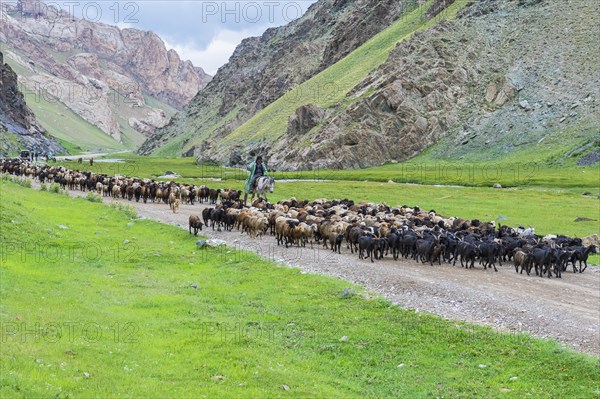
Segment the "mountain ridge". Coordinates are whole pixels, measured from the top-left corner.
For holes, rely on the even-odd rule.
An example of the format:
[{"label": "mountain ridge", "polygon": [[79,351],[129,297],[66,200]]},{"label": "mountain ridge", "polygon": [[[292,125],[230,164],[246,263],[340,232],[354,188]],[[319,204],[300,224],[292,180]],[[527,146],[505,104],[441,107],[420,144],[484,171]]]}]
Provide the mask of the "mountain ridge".
[{"label": "mountain ridge", "polygon": [[[6,49],[5,54],[15,68],[17,63],[21,69],[20,78],[29,91],[43,91],[48,97],[57,99],[92,125],[96,126],[119,143],[131,142],[129,146],[134,148],[158,127],[164,126],[173,112],[184,106],[211,78],[201,68],[181,59],[175,50],[168,50],[162,40],[155,33],[131,28],[122,29],[115,26],[73,17],[67,12],[35,0],[20,0],[15,4],[3,5],[2,14],[3,27],[0,31],[0,41]],[[158,100],[158,108],[147,103],[146,95]]]},{"label": "mountain ridge", "polygon": [[[140,148],[139,153],[148,155],[175,137],[170,155],[181,154],[192,155],[196,153],[209,151],[210,144],[214,139],[228,135],[256,113],[289,91],[335,62],[385,28],[395,19],[416,7],[416,1],[385,0],[378,2],[376,7],[371,7],[374,3],[369,0],[322,0],[311,5],[303,16],[282,27],[268,29],[259,37],[246,38],[235,50],[228,63],[221,67],[211,81],[190,103],[185,109],[174,117],[169,124],[152,135]],[[201,141],[193,136],[200,131]],[[363,29],[355,29],[355,24]]]},{"label": "mountain ridge", "polygon": [[[424,21],[436,15],[434,25],[416,23],[412,37],[398,44],[384,61],[335,102],[300,91],[301,84],[257,112],[241,125],[209,125],[214,121],[192,103],[164,129],[144,143],[141,153],[160,153],[169,152],[196,156],[199,161],[214,161],[233,166],[242,165],[259,152],[267,157],[269,164],[281,170],[324,168],[359,168],[410,159],[425,150],[439,158],[485,160],[495,159],[536,143],[548,136],[561,136],[571,145],[588,139],[600,126],[597,93],[600,60],[593,49],[599,28],[592,18],[598,11],[597,5],[583,0],[561,3],[539,0],[480,0],[468,2],[429,1],[418,10]],[[267,130],[275,125],[282,127],[263,136],[254,134],[257,129]],[[292,98],[297,107],[290,109],[284,105]],[[266,109],[279,109],[283,113],[266,113]],[[409,16],[394,23],[406,24]],[[338,67],[339,62],[320,73]],[[457,19],[450,15],[458,10]],[[180,135],[169,136],[169,130]]]}]

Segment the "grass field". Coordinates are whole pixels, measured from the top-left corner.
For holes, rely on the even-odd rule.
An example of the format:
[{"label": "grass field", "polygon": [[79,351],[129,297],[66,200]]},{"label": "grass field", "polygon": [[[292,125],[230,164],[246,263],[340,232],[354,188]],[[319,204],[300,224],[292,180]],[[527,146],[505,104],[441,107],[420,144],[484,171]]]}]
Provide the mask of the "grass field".
[{"label": "grass field", "polygon": [[[101,157],[97,157],[96,161],[106,158],[120,160],[117,162],[95,162],[93,166],[85,165],[85,169],[93,171],[96,173],[119,174],[130,176],[155,178],[163,175],[168,171],[174,172],[182,176],[181,180],[193,178],[212,178],[231,179],[236,180],[241,179],[245,179],[246,173],[238,169],[221,167],[215,164],[197,164],[193,158],[165,158],[140,156],[130,153],[114,153]],[[71,168],[76,168],[76,163],[72,161],[68,162],[64,162],[60,163]]]},{"label": "grass field", "polygon": [[[600,164],[586,167],[575,166],[575,160],[571,159],[560,165],[551,164],[552,153],[546,157],[534,158],[525,154],[520,158],[516,156],[488,162],[456,162],[444,160],[438,161],[430,159],[425,155],[403,163],[393,163],[371,168],[343,170],[322,169],[303,171],[269,171],[278,180],[285,179],[386,182],[434,185],[456,185],[474,187],[490,187],[497,182],[506,187],[536,187],[556,189],[581,194],[587,192],[593,195],[600,195]],[[193,158],[146,157],[128,153],[106,155],[110,158],[121,159],[125,162],[112,162],[97,164],[93,170],[99,173],[106,173],[114,170],[126,168],[130,171],[129,175],[139,175],[147,177],[155,177],[163,175],[167,170],[176,172],[184,178],[220,178],[226,180],[238,180],[246,178],[246,172],[242,169],[221,167],[215,164],[197,164]]]},{"label": "grass field", "polygon": [[574,166],[558,167],[536,162],[519,162],[511,163],[503,161],[494,162],[466,163],[442,161],[435,162],[429,161],[420,161],[418,159],[408,162],[354,170],[333,170],[327,169],[293,172],[277,172],[273,173],[276,179],[310,179],[360,181],[369,181],[422,184],[431,185],[452,185],[476,187],[492,187],[496,182],[505,187],[548,187],[580,194],[587,193],[595,195],[600,194],[600,165],[589,167],[578,167]]},{"label": "grass field", "polygon": [[274,173],[276,177],[284,179],[318,179],[370,181],[425,184],[432,185],[455,185],[479,187],[490,187],[497,183],[505,187],[543,187],[564,190],[579,194],[588,193],[600,196],[600,164],[586,167],[577,166],[576,161],[584,154],[592,151],[600,146],[596,132],[577,132],[570,134],[555,134],[540,143],[530,145],[522,150],[500,155],[488,154],[488,158],[477,158],[482,154],[474,153],[464,159],[439,158],[437,152],[446,144],[441,142],[433,146],[411,160],[400,163],[390,163],[380,166],[362,169],[338,170],[322,170]]},{"label": "grass field", "polygon": [[599,377],[600,360],[567,350],[556,344],[519,335],[498,334],[486,328],[457,323],[400,308],[337,279],[303,274],[298,270],[281,267],[246,252],[229,249],[197,250],[194,237],[181,229],[145,220],[133,220],[121,211],[81,199],[71,199],[51,193],[33,191],[2,180],[0,187],[2,262],[0,269],[0,316],[2,339],[0,362],[0,396],[7,397],[377,397],[596,398],[600,392]]}]

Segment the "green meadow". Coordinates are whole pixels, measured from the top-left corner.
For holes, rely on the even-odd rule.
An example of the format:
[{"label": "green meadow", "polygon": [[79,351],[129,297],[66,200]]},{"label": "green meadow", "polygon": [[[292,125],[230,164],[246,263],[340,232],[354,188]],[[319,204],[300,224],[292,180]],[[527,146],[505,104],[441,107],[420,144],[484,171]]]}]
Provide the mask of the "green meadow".
[{"label": "green meadow", "polygon": [[535,339],[519,334],[499,334],[488,328],[469,325],[403,309],[342,280],[303,273],[276,264],[239,248],[197,249],[196,238],[183,229],[133,217],[130,211],[47,192],[34,191],[7,181],[0,181],[0,219],[2,248],[0,274],[0,315],[2,348],[0,356],[0,397],[329,397],[594,398],[600,394],[600,360],[567,349],[552,341]]}]

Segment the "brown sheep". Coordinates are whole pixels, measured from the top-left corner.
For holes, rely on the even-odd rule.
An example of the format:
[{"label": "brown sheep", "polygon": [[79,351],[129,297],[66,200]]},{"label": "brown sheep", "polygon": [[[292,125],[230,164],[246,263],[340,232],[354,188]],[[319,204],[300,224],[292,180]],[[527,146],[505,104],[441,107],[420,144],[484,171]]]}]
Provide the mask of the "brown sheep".
[{"label": "brown sheep", "polygon": [[241,196],[242,192],[241,190],[226,189],[220,192],[221,201],[225,201],[226,200],[235,201],[239,200],[240,196]]},{"label": "brown sheep", "polygon": [[342,225],[343,222],[338,221],[334,221],[328,220],[320,224],[319,229],[320,236],[324,238],[324,245],[327,249],[327,239],[330,237],[331,233],[343,233],[345,226]]},{"label": "brown sheep", "polygon": [[112,186],[112,196],[115,200],[116,199],[119,197],[120,193],[120,186],[116,184]]},{"label": "brown sheep", "polygon": [[[331,232],[328,238],[332,251],[335,252],[341,253],[341,246],[344,236],[343,234],[334,232]],[[324,240],[325,246],[326,249],[327,247],[327,240]]]},{"label": "brown sheep", "polygon": [[126,189],[127,198],[130,202],[133,198],[135,193],[135,189],[132,185],[128,185]]},{"label": "brown sheep", "polygon": [[180,191],[181,200],[184,204],[188,203],[192,203],[190,200],[190,191],[186,188],[188,187],[183,187]]},{"label": "brown sheep", "polygon": [[[301,222],[296,225],[288,232],[290,240],[293,244],[304,247],[306,246],[306,242],[308,242],[308,239],[312,237],[312,230],[305,222]],[[312,246],[312,239],[311,244]]]},{"label": "brown sheep", "polygon": [[515,248],[513,255],[513,261],[515,266],[515,270],[518,274],[519,270],[519,266],[521,268],[520,273],[522,273],[524,269],[529,275],[531,268],[531,263],[532,259],[531,254],[525,253],[519,248]]},{"label": "brown sheep", "polygon": [[241,231],[243,234],[244,230],[244,223],[245,219],[250,217],[251,213],[249,209],[244,209],[239,212],[237,219],[237,223],[236,226],[238,230],[242,229]]},{"label": "brown sheep", "polygon": [[168,203],[171,210],[175,213],[176,211],[175,205],[177,204],[177,209],[179,206],[179,199],[177,199],[174,193],[170,193],[168,197]]},{"label": "brown sheep", "polygon": [[431,259],[432,263],[436,261],[437,261],[439,265],[441,265],[442,255],[444,252],[446,248],[446,246],[442,244],[436,244],[433,248]]},{"label": "brown sheep", "polygon": [[317,228],[317,226],[315,225],[311,225],[307,223],[303,222],[299,223],[299,227],[302,231],[303,246],[305,246],[306,242],[310,241],[311,247],[312,249],[313,245],[313,240],[315,232]]},{"label": "brown sheep", "polygon": [[215,189],[210,189],[209,196],[210,200],[210,204],[214,204],[213,205],[217,203],[217,200],[221,191],[220,189],[214,190]]},{"label": "brown sheep", "polygon": [[284,215],[284,213],[280,211],[274,211],[269,213],[268,218],[270,231],[271,235],[275,235],[275,227],[276,219],[279,217]]},{"label": "brown sheep", "polygon": [[190,235],[192,233],[191,231],[193,227],[194,231],[194,235],[197,235],[199,229],[201,232],[203,224],[199,216],[195,214],[193,214],[189,216],[189,231]]},{"label": "brown sheep", "polygon": [[168,203],[169,201],[170,194],[169,190],[165,189],[162,192],[162,199],[164,203]]},{"label": "brown sheep", "polygon": [[248,233],[250,237],[255,238],[263,235],[266,231],[268,227],[268,220],[262,215],[258,215],[256,214],[244,219],[244,224],[243,229]]},{"label": "brown sheep", "polygon": [[267,205],[263,198],[257,198],[252,201],[251,206],[255,208],[261,209],[265,209]]},{"label": "brown sheep", "polygon": [[279,216],[281,217],[277,217],[275,224],[275,234],[277,241],[277,245],[285,244],[286,248],[290,242],[291,232],[295,225],[299,221],[287,218],[283,216]]}]

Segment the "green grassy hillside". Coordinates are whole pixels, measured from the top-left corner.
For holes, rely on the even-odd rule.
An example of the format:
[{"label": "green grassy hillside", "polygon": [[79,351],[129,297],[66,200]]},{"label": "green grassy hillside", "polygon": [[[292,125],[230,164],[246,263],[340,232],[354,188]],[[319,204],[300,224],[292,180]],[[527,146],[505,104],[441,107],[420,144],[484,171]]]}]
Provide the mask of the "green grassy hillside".
[{"label": "green grassy hillside", "polygon": [[[100,149],[113,150],[127,149],[126,147],[117,142],[101,130],[88,122],[75,113],[61,102],[55,98],[50,98],[46,95],[43,96],[29,90],[23,90],[27,105],[31,108],[40,124],[47,130],[49,134],[67,143],[67,147],[73,148],[77,146],[84,150],[96,150]],[[18,63],[7,57],[4,59],[19,76],[28,76],[32,73],[24,68]]]},{"label": "green grassy hillside", "polygon": [[104,205],[33,190],[2,181],[0,211],[2,247],[0,273],[2,352],[0,359],[0,396],[5,397],[385,397],[480,397],[493,398],[560,397],[597,398],[600,360],[565,349],[555,343],[512,334],[497,334],[488,328],[466,325],[402,309],[337,279],[307,274],[262,260],[255,255],[232,248],[197,250],[194,237],[181,229],[145,220],[130,219],[130,215]]},{"label": "green grassy hillside", "polygon": [[[369,74],[373,70],[380,66],[397,43],[408,38],[416,31],[428,28],[443,19],[452,19],[461,8],[465,6],[465,1],[458,1],[436,17],[428,21],[424,17],[424,13],[429,7],[430,1],[423,7],[417,9],[401,18],[341,60],[298,86],[263,109],[232,133],[222,139],[222,146],[274,140],[285,132],[289,118],[295,111],[299,107],[306,104],[315,104],[325,108],[331,107],[343,101],[347,93]],[[196,132],[190,131],[186,137],[178,137],[175,141],[179,144],[190,136],[191,140],[183,147],[184,151],[193,145],[197,145],[207,138],[212,129],[208,129],[204,132]],[[179,149],[178,145],[167,143],[169,151],[157,151],[162,156],[175,155],[174,151]]]},{"label": "green grassy hillside", "polygon": [[[370,137],[386,136],[376,145],[394,146],[394,122],[405,127],[415,126],[411,116],[420,117],[425,108],[408,104],[402,110],[410,116],[394,119],[394,112],[385,109],[385,96],[377,88],[380,82],[392,81],[407,67],[423,64],[416,49],[414,60],[401,51],[388,56],[398,43],[407,41],[416,32],[431,27],[442,19],[453,20],[461,10],[462,18],[425,34],[415,41],[438,52],[441,58],[427,57],[442,65],[450,65],[440,75],[468,66],[466,95],[456,107],[458,112],[441,125],[436,124],[441,119],[434,115],[438,111],[445,117],[452,112],[436,110],[429,126],[445,126],[421,146],[413,144],[420,139],[418,134],[399,137],[405,150],[363,164],[376,165],[389,160],[407,159],[421,152],[408,163],[383,165],[356,171],[323,171],[334,179],[387,181],[482,186],[497,183],[510,187],[531,184],[538,186],[557,186],[596,193],[599,185],[592,174],[575,166],[578,157],[597,149],[598,145],[581,150],[598,132],[595,92],[585,89],[596,82],[596,57],[589,52],[594,43],[590,38],[597,29],[592,17],[594,9],[591,3],[577,0],[572,7],[558,2],[508,2],[501,6],[486,1],[467,9],[473,2],[457,1],[430,22],[422,17],[432,2],[406,15],[335,64],[303,83],[263,109],[230,134],[227,126],[237,111],[233,111],[214,124],[206,122],[217,118],[198,108],[187,114],[189,118],[174,125],[182,128],[171,132],[171,139],[153,154],[170,158],[206,142],[213,147],[199,155],[201,159],[218,159],[223,162],[237,162],[237,146],[243,160],[256,151],[265,151],[280,168],[296,169],[305,155],[308,165],[336,164],[327,160],[328,150],[342,148],[336,155],[350,159],[344,164],[347,168],[363,165],[350,155],[367,159],[377,153],[377,146],[353,147],[352,140],[344,142],[344,134],[356,131],[358,139],[368,144]],[[301,105],[315,104],[332,112],[325,120],[327,130],[322,124],[298,136],[285,134],[289,118]],[[422,164],[443,168],[454,167],[482,170],[478,177],[469,176],[467,172],[453,179],[412,175],[409,171]],[[514,90],[507,103],[500,105],[485,99],[487,89],[506,80]],[[554,28],[573,26],[566,38],[552,39]],[[427,82],[418,88],[425,98],[430,80],[426,72],[413,77]],[[434,88],[443,94],[448,87],[463,84],[452,80]],[[355,96],[346,95],[358,85],[366,89]],[[286,153],[303,155],[287,162]],[[505,170],[499,174],[487,173],[498,166]],[[428,64],[424,71],[434,71],[437,67]],[[455,60],[446,54],[462,54]],[[531,24],[520,24],[521,18],[529,20]],[[412,42],[399,49],[412,48]],[[414,102],[430,101],[418,97]],[[370,73],[375,84],[368,80]],[[578,62],[565,62],[571,58]]]}]

